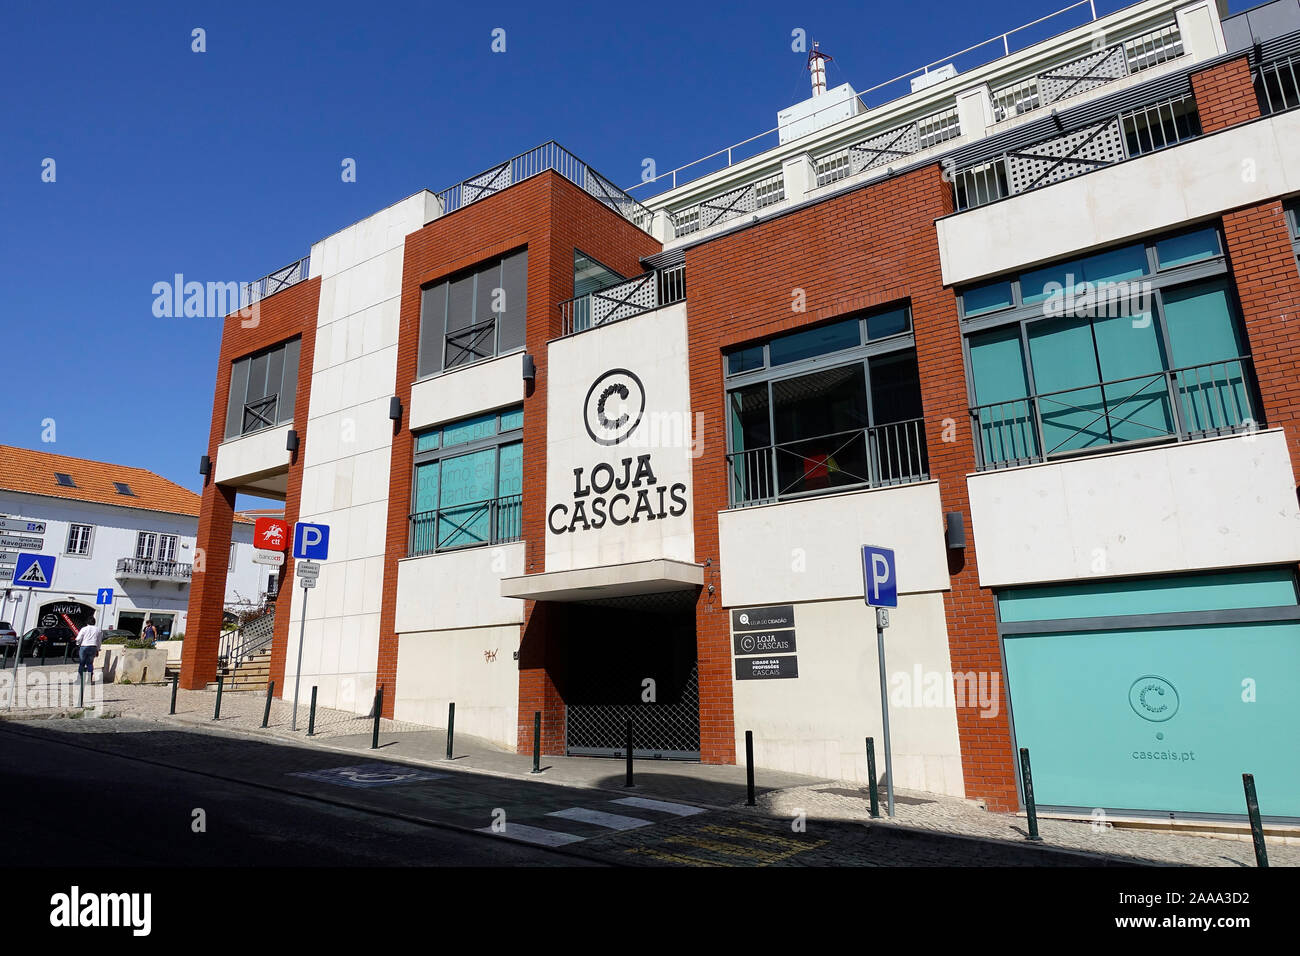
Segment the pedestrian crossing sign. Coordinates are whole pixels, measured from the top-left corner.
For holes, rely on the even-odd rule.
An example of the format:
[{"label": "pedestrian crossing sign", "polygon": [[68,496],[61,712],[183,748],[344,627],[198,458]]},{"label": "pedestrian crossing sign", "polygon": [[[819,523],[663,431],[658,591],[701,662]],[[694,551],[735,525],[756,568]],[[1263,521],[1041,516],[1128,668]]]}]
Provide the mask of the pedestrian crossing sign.
[{"label": "pedestrian crossing sign", "polygon": [[19,553],[16,560],[12,578],[12,586],[47,589],[51,587],[54,574],[55,556],[29,553]]}]

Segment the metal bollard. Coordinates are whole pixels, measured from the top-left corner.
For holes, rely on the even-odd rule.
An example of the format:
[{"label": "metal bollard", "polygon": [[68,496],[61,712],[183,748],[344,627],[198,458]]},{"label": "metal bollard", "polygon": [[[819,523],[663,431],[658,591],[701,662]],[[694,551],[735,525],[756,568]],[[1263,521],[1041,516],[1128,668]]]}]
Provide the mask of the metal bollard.
[{"label": "metal bollard", "polygon": [[746,730],[746,762],[747,784],[747,806],[756,806],[753,749],[753,732]]},{"label": "metal bollard", "polygon": [[880,818],[879,807],[879,798],[875,759],[874,741],[872,737],[866,737],[866,746],[867,764],[869,779],[870,816],[873,820]]},{"label": "metal bollard", "polygon": [[213,720],[215,721],[219,720],[224,683],[224,677],[218,674],[218,685]]},{"label": "metal bollard", "polygon": [[261,726],[264,729],[268,727],[270,713],[275,686],[274,680],[268,682],[268,686],[263,719]]},{"label": "metal bollard", "polygon": [[1027,748],[1020,748],[1019,752],[1029,833],[1027,839],[1032,842],[1043,842],[1039,834],[1036,813],[1036,807],[1034,797],[1029,752]]},{"label": "metal bollard", "polygon": [[540,773],[541,737],[541,716],[540,712],[535,712],[534,717],[533,748],[533,768],[531,773],[536,774]]},{"label": "metal bollard", "polygon": [[318,687],[314,684],[311,691],[311,696],[307,736],[314,736],[314,726],[317,698]]},{"label": "metal bollard", "polygon": [[79,697],[78,706],[84,707],[84,692],[85,676],[84,671],[79,671]]},{"label": "metal bollard", "polygon": [[383,688],[381,684],[376,693],[374,701],[374,719],[373,724],[371,749],[378,749],[379,745],[379,740],[380,722],[382,710]]},{"label": "metal bollard", "polygon": [[176,711],[177,698],[179,678],[179,674],[173,675],[169,715],[175,715]]},{"label": "metal bollard", "polygon": [[449,701],[447,737],[446,746],[446,759],[449,760],[453,759],[453,739],[454,735],[455,703]]},{"label": "metal bollard", "polygon": [[632,718],[628,718],[626,722],[626,738],[625,742],[626,750],[626,771],[625,788],[634,788],[633,727]]},{"label": "metal bollard", "polygon": [[1258,867],[1269,867],[1261,819],[1253,775],[1251,773],[1243,773],[1243,782],[1256,859]]}]

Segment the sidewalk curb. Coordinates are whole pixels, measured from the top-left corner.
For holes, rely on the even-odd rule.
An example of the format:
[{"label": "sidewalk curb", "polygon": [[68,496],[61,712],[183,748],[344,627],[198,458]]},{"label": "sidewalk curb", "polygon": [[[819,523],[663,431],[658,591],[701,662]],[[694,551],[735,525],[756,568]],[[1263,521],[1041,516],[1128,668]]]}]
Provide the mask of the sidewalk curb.
[{"label": "sidewalk curb", "polygon": [[[1126,855],[1106,854],[1094,851],[987,836],[979,836],[898,823],[885,819],[864,821],[823,818],[809,815],[810,821],[836,825],[870,827],[879,826],[925,837],[938,837],[978,844],[1021,846],[1032,851],[1068,855],[1105,863],[1143,867],[1177,868],[1184,864]],[[275,740],[305,749],[316,749],[357,756],[356,749],[334,746],[314,740],[309,741],[260,730],[230,727],[203,727],[199,724],[197,729],[205,729],[219,733],[259,740]],[[627,795],[627,789],[602,787],[579,782],[570,783],[546,779],[544,775],[520,774],[463,766],[455,768],[464,772],[523,782],[529,781],[596,792]],[[400,757],[382,756],[384,761],[434,769],[449,769],[446,760],[426,760],[416,757]],[[145,720],[168,725],[195,726],[171,716],[142,715],[123,711],[119,716]],[[710,811],[743,812],[748,808],[743,804],[724,805],[710,804],[688,798],[678,798]],[[812,785],[802,784],[792,787],[771,789],[758,796],[757,800]],[[753,808],[762,819],[773,820],[783,818],[762,806]],[[477,832],[448,824],[444,825],[466,832]]]}]

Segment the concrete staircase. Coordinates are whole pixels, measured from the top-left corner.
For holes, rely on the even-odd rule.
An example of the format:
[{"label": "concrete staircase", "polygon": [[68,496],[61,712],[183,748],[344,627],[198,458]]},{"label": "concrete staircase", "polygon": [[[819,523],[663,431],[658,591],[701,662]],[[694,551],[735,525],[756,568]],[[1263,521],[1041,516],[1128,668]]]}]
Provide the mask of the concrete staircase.
[{"label": "concrete staircase", "polygon": [[[266,649],[246,658],[233,668],[223,667],[220,672],[224,680],[223,692],[256,691],[265,691],[270,680],[270,663],[271,651],[268,646]],[[217,690],[217,681],[206,684],[206,690],[213,691]]]}]

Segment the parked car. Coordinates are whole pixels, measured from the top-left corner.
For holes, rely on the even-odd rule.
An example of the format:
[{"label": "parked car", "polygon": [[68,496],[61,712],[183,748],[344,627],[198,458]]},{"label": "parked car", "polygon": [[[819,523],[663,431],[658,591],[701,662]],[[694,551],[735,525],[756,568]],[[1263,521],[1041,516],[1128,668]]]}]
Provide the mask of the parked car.
[{"label": "parked car", "polygon": [[75,640],[76,634],[67,626],[58,625],[50,627],[30,629],[22,638],[22,654],[24,658],[43,658],[66,657],[70,659],[76,656]]},{"label": "parked car", "polygon": [[0,648],[7,648],[16,646],[18,642],[18,638],[16,633],[9,622],[0,621]]},{"label": "parked car", "polygon": [[110,629],[103,632],[103,643],[119,643],[123,641],[138,641],[140,637],[128,629]]}]

